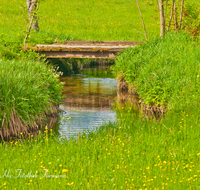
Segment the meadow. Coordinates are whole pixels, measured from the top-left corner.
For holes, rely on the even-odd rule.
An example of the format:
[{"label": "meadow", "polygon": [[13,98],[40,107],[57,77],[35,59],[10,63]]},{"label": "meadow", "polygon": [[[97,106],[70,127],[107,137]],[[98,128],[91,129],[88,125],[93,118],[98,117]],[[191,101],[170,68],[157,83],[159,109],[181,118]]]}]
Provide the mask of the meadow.
[{"label": "meadow", "polygon": [[[142,0],[140,3],[150,42],[134,49],[130,49],[119,57],[116,67],[116,75],[122,71],[127,77],[127,81],[131,83],[138,79],[138,92],[147,104],[170,105],[171,111],[167,112],[161,121],[141,114],[134,106],[127,103],[126,105],[116,104],[115,108],[118,116],[115,123],[110,123],[103,126],[98,130],[80,135],[78,140],[72,139],[68,140],[61,136],[57,136],[53,131],[47,127],[44,133],[34,137],[30,135],[30,141],[21,134],[21,139],[9,142],[0,142],[0,189],[111,189],[186,189],[199,189],[200,161],[199,132],[200,124],[199,120],[198,89],[199,55],[198,42],[193,42],[189,36],[184,33],[180,33],[176,36],[170,32],[165,39],[154,38],[159,35],[159,17],[156,1]],[[1,116],[3,116],[5,102],[12,105],[15,99],[20,111],[31,110],[25,114],[29,122],[29,117],[41,112],[40,107],[47,108],[50,100],[57,103],[61,86],[53,72],[42,61],[36,62],[40,58],[32,52],[23,52],[22,49],[27,25],[27,13],[22,6],[26,6],[25,1],[3,0],[0,3],[0,33],[1,89],[0,93],[1,107]],[[113,40],[144,41],[145,39],[140,16],[135,1],[124,0],[96,1],[92,0],[76,1],[50,1],[40,0],[39,15],[40,33],[31,32],[28,41],[29,45],[34,45],[38,43],[52,43],[58,37],[59,43],[68,40]],[[141,70],[134,69],[135,64],[125,70],[125,66],[131,62],[135,63],[146,64]],[[39,101],[38,112],[32,111],[31,106],[36,106]],[[35,82],[35,89],[31,89],[31,80]],[[199,7],[200,3],[193,0],[189,3],[194,3]],[[31,104],[27,104],[26,99],[31,99]],[[67,121],[71,119],[67,118],[59,118]],[[168,54],[166,61],[162,58]],[[30,93],[25,96],[27,88]],[[160,78],[155,75],[157,71]],[[20,86],[23,91],[18,91]],[[47,72],[44,76],[43,70]],[[13,108],[10,106],[5,110]],[[34,76],[37,71],[38,75]]]},{"label": "meadow", "polygon": [[[199,110],[191,110],[188,112],[183,111],[174,117],[173,114],[169,115],[161,122],[154,120],[149,121],[143,118],[134,107],[127,104],[126,106],[119,105],[117,109],[118,114],[118,118],[115,123],[111,123],[101,127],[98,131],[91,132],[89,135],[84,134],[79,136],[78,140],[68,140],[63,137],[58,137],[50,130],[46,130],[44,134],[36,137],[29,141],[14,141],[10,143],[5,143],[0,145],[1,152],[0,173],[0,188],[5,189],[90,189],[189,189],[199,189],[199,183],[200,168],[199,163],[200,156],[199,137]],[[70,117],[61,119],[69,121]]]}]

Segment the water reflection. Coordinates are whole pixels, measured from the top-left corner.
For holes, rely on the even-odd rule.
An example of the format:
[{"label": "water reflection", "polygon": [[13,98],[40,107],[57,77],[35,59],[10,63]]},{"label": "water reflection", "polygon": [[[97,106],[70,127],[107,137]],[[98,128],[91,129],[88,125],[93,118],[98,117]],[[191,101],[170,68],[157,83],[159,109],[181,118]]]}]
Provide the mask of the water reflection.
[{"label": "water reflection", "polygon": [[109,67],[99,68],[84,68],[81,72],[81,74],[76,74],[61,78],[60,80],[65,83],[63,96],[65,95],[64,104],[59,107],[64,111],[60,114],[61,118],[59,132],[59,134],[68,138],[75,135],[75,136],[80,132],[93,130],[97,127],[102,125],[103,123],[111,121],[115,121],[116,116],[116,112],[111,108],[117,95],[117,81],[114,79],[109,70]]}]

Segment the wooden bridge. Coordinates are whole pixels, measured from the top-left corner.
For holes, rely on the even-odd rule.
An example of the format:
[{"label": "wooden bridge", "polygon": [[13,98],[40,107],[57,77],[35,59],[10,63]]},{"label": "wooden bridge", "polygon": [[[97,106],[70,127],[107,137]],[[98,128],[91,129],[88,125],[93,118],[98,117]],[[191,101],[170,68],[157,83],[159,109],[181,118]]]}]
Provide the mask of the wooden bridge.
[{"label": "wooden bridge", "polygon": [[132,47],[140,43],[144,43],[145,42],[135,41],[67,41],[63,44],[42,45],[41,44],[37,45],[37,47],[28,48],[34,50],[40,54],[40,55],[44,54],[47,58],[116,58],[119,51],[120,52],[127,48]]}]

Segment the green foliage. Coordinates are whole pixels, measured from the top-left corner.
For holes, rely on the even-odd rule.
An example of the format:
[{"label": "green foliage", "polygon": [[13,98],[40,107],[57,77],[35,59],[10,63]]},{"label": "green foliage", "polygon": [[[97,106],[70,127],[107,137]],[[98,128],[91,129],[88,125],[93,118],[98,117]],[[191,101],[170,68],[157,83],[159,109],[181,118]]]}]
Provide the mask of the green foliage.
[{"label": "green foliage", "polygon": [[121,54],[118,58],[116,64],[113,68],[116,75],[119,73],[120,75],[124,76],[127,82],[135,87],[140,97],[146,104],[153,105],[162,105],[167,106],[170,108],[176,105],[179,107],[190,106],[199,101],[200,86],[199,82],[200,66],[200,48],[195,46],[194,42],[192,40],[191,36],[183,32],[176,33],[168,33],[162,38],[156,38],[153,40],[144,44],[129,49]]},{"label": "green foliage", "polygon": [[187,2],[184,8],[183,15],[183,28],[184,30],[189,32],[190,33],[196,38],[200,36],[200,10],[197,6],[196,4],[192,4],[191,2]]},{"label": "green foliage", "polygon": [[10,113],[14,110],[16,110],[19,116],[27,123],[29,122],[31,118],[35,118],[48,111],[51,104],[52,103],[58,104],[61,97],[61,93],[62,85],[58,80],[59,75],[52,67],[47,65],[43,62],[34,61],[22,59],[23,60],[0,60],[0,114],[0,126],[2,122],[4,114],[6,113],[7,121],[9,120]]}]

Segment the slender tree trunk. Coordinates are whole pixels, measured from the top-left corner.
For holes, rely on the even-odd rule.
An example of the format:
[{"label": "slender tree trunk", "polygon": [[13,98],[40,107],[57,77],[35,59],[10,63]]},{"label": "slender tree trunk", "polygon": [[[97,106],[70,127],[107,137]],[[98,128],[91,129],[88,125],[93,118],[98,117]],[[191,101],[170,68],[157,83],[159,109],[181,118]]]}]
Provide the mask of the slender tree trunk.
[{"label": "slender tree trunk", "polygon": [[164,13],[164,9],[163,4],[164,0],[159,0],[159,5],[160,19],[160,36],[163,36],[165,32],[165,22]]},{"label": "slender tree trunk", "polygon": [[168,30],[167,28],[168,32],[171,24],[171,23],[173,15],[173,9],[175,1],[176,0],[173,0],[173,2],[171,8],[171,13],[169,22],[168,26]]},{"label": "slender tree trunk", "polygon": [[184,0],[182,0],[181,11],[180,21],[179,26],[179,30],[181,30],[182,19],[183,11]]},{"label": "slender tree trunk", "polygon": [[174,28],[176,31],[177,27],[177,21],[176,8],[176,1],[174,4]]},{"label": "slender tree trunk", "polygon": [[148,38],[147,35],[144,21],[142,15],[138,1],[139,0],[136,0],[137,5],[139,10],[141,19],[142,19],[143,27],[145,33],[145,37],[148,42]]},{"label": "slender tree trunk", "polygon": [[29,18],[31,25],[31,29],[34,29],[37,33],[39,30],[38,17],[36,15],[37,11],[39,7],[39,3],[38,0],[27,0],[27,6],[28,10]]}]

